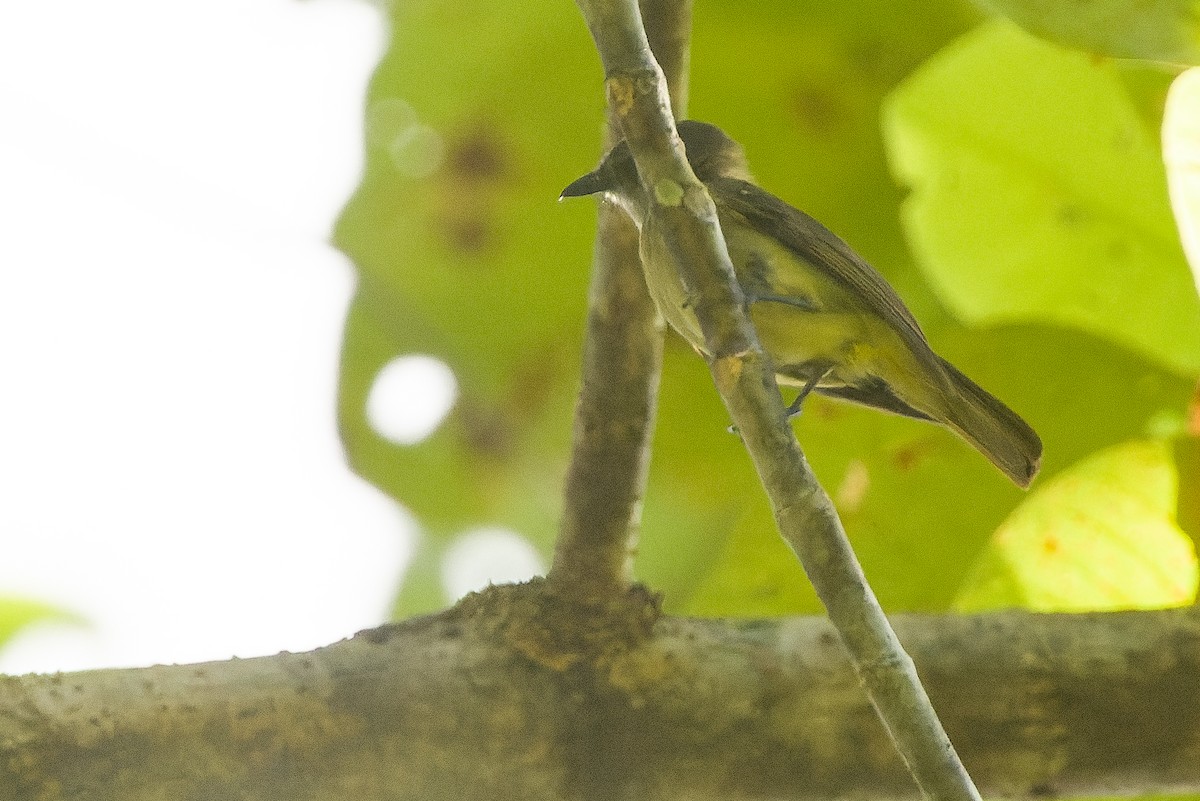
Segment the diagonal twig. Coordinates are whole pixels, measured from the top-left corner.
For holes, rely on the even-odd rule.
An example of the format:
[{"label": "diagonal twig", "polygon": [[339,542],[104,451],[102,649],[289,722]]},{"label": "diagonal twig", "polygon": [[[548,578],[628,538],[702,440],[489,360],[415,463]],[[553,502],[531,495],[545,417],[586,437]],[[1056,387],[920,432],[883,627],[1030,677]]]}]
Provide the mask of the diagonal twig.
[{"label": "diagonal twig", "polygon": [[906,655],[863,575],[830,499],[815,479],[790,429],[770,363],[743,309],[744,299],[734,274],[710,196],[691,171],[675,131],[663,75],[648,46],[636,0],[578,0],[604,65],[609,103],[634,156],[649,201],[641,235],[658,237],[696,299],[693,307],[704,334],[706,355],[716,386],[740,432],[769,497],[780,532],[799,557],[840,636],[879,715],[926,798],[950,801],[978,801],[979,795],[947,737],[918,678],[911,659]]}]

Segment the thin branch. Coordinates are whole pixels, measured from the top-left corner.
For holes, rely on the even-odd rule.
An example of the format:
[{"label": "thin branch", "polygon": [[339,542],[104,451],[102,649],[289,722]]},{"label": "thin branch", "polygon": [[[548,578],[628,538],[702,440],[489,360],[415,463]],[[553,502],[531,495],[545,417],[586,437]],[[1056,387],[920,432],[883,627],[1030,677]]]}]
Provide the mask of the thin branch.
[{"label": "thin branch", "polygon": [[[652,54],[662,70],[666,80],[673,115],[680,119],[687,117],[689,82],[693,0],[644,0],[640,4],[641,15]],[[613,135],[612,144],[620,140],[621,134],[618,120],[610,116],[609,132]]]},{"label": "thin branch", "polygon": [[710,196],[688,166],[668,108],[665,81],[648,47],[635,0],[578,0],[605,67],[609,102],[619,118],[650,202],[640,236],[653,238],[672,256],[684,285],[690,288],[714,380],[747,447],[772,504],[779,530],[799,557],[853,661],[861,681],[925,796],[940,801],[978,801],[979,795],[938,720],[911,661],[899,643],[863,575],[832,504],[810,470],[788,424],[770,363],[745,313],[743,297],[733,271]]},{"label": "thin branch", "polygon": [[[628,217],[607,203],[600,207],[582,370],[582,386],[576,410],[572,458],[565,485],[564,510],[550,577],[561,590],[586,599],[610,597],[629,588],[631,555],[635,544],[647,472],[663,349],[662,325],[647,292],[638,252],[638,232]],[[688,54],[691,24],[691,0],[651,0],[642,9],[655,53],[666,68],[675,114],[686,114]],[[618,123],[610,114],[607,139],[610,146],[621,138]]]},{"label": "thin branch", "polygon": [[[205,664],[0,679],[0,797],[7,801],[118,799],[125,801],[225,798],[302,801],[472,801],[476,799],[692,801],[764,799],[912,801],[918,793],[864,697],[827,620],[818,618],[731,623],[664,618],[631,647],[606,648],[613,640],[566,643],[541,638],[545,618],[576,614],[534,585],[493,588],[446,613],[374,630],[314,652]],[[1200,611],[1189,610],[1056,616],[1012,612],[974,616],[897,616],[895,620],[984,790],[992,797],[1068,798],[1200,791]]]}]

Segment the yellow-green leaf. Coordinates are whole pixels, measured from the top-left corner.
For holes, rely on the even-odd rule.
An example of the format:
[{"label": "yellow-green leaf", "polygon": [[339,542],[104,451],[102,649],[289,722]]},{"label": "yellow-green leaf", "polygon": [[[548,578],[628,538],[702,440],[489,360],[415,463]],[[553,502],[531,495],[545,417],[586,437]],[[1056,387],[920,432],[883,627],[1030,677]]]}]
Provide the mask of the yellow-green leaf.
[{"label": "yellow-green leaf", "polygon": [[1043,611],[1075,611],[1159,608],[1190,603],[1197,593],[1197,561],[1192,542],[1176,523],[1178,477],[1170,441],[1136,441],[1109,448],[1077,464],[1037,489],[1001,526],[978,561],[955,605],[967,611],[1017,606]]},{"label": "yellow-green leaf", "polygon": [[913,190],[904,210],[908,234],[930,283],[955,314],[969,324],[1032,321],[1075,327],[1136,349],[1189,376],[1200,374],[1200,306],[1171,213],[1156,131],[1148,130],[1140,110],[1127,93],[1117,67],[1034,39],[1007,23],[987,24],[954,43],[920,69],[893,94],[885,110],[885,130],[895,170]]},{"label": "yellow-green leaf", "polygon": [[40,601],[22,598],[5,597],[0,599],[0,647],[6,643],[22,630],[30,626],[41,623],[61,623],[80,624],[84,621],[80,616],[62,608]]}]

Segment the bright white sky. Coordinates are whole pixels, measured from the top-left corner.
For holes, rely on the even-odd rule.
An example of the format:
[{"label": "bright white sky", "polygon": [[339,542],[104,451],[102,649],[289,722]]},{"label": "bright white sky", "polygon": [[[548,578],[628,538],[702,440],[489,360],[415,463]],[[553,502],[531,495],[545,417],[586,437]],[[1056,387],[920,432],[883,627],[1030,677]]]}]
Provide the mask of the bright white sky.
[{"label": "bright white sky", "polygon": [[354,274],[343,257],[327,244],[329,231],[361,168],[361,107],[365,84],[385,42],[379,9],[362,0],[40,0],[0,4],[0,544],[0,594],[39,598],[80,612],[91,626],[36,628],[0,655],[0,672],[16,672],[203,660],[311,649],[382,621],[414,534],[406,513],[345,469],[334,421],[334,392],[341,325]]}]

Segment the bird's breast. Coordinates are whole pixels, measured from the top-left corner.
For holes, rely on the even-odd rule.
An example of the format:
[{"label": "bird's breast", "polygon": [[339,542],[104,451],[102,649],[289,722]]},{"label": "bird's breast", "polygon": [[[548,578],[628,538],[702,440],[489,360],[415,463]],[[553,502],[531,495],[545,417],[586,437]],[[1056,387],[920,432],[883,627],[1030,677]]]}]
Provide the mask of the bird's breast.
[{"label": "bird's breast", "polygon": [[665,321],[695,348],[704,352],[704,337],[698,320],[693,310],[695,292],[684,281],[651,218],[644,223],[641,232],[639,249],[649,294]]}]

